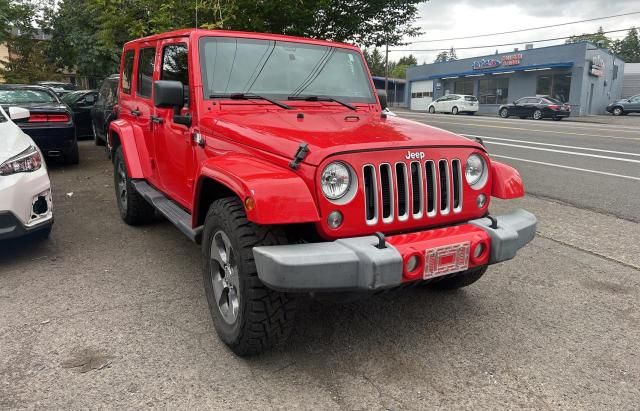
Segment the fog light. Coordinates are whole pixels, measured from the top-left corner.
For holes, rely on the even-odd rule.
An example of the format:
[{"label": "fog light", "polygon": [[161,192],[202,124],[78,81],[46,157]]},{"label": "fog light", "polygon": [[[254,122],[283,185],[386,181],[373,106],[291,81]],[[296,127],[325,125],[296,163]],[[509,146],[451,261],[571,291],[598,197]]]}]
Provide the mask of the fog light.
[{"label": "fog light", "polygon": [[419,260],[418,256],[414,255],[407,260],[405,268],[407,273],[411,273],[416,270],[419,264]]},{"label": "fog light", "polygon": [[483,208],[486,204],[486,197],[484,194],[480,194],[477,198],[477,207],[479,208]]},{"label": "fog light", "polygon": [[481,255],[482,256],[485,250],[485,246],[484,243],[479,243],[475,248],[473,254],[474,259],[478,259]]},{"label": "fog light", "polygon": [[336,229],[342,224],[343,220],[343,216],[341,212],[337,211],[332,211],[329,215],[327,219],[327,223],[330,228],[335,229]]}]

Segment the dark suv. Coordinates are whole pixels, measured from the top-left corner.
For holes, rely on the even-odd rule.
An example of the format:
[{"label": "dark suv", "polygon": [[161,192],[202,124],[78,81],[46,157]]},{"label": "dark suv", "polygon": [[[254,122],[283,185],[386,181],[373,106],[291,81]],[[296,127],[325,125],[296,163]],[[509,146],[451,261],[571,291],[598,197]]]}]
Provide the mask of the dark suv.
[{"label": "dark suv", "polygon": [[110,122],[116,118],[115,106],[117,102],[118,91],[119,75],[115,74],[108,77],[104,80],[99,90],[97,101],[91,110],[91,114],[93,133],[95,144],[100,146],[106,144],[107,140],[107,132]]}]

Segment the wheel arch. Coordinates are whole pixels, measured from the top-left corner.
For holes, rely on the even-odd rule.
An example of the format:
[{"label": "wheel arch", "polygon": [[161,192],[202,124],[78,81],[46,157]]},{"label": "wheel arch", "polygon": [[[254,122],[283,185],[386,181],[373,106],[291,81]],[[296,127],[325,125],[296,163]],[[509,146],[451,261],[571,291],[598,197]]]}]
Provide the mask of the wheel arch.
[{"label": "wheel arch", "polygon": [[[150,174],[150,167],[148,163],[148,156],[142,132],[139,128],[133,126],[128,122],[119,118],[118,120],[112,121],[109,127],[108,140],[108,144],[112,151],[112,157],[118,147],[122,147],[124,158],[130,178],[144,178]],[[147,159],[145,162],[142,158]]]}]

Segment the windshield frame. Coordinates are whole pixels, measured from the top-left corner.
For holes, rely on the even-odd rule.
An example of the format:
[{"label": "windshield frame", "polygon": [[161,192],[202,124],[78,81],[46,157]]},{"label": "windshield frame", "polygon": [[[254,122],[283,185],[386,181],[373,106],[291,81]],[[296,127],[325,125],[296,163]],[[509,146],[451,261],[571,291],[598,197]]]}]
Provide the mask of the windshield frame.
[{"label": "windshield frame", "polygon": [[[338,44],[318,44],[311,41],[309,42],[301,41],[294,38],[273,38],[233,36],[207,35],[198,38],[198,60],[196,63],[199,73],[202,86],[202,97],[207,101],[224,98],[230,100],[232,95],[240,93],[253,94],[258,94],[279,101],[293,101],[288,99],[290,96],[301,97],[309,97],[332,98],[352,104],[378,104],[377,94],[367,65],[360,50],[349,47],[343,47]],[[241,92],[235,91],[220,92],[216,90],[209,90],[209,86],[207,83],[207,63],[204,48],[208,41],[219,39],[226,40],[249,41],[256,41],[273,42],[275,46],[283,43],[288,44],[292,43],[311,48],[315,47],[330,50],[334,53],[337,52],[350,53],[359,61],[364,81],[362,86],[366,86],[366,90],[369,96],[358,97],[328,94],[318,94],[313,92],[296,94],[295,89],[289,92],[273,93],[252,90]],[[217,97],[210,97],[215,94]],[[316,100],[325,102],[325,100]]]}]

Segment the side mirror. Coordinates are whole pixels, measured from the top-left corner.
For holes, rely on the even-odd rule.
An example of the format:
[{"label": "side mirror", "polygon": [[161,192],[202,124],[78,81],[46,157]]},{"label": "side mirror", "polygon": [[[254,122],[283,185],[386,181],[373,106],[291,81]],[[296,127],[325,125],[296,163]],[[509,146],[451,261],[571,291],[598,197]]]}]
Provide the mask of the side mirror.
[{"label": "side mirror", "polygon": [[385,91],[383,90],[377,90],[378,99],[379,99],[382,111],[388,107],[387,95]]},{"label": "side mirror", "polygon": [[191,120],[191,116],[186,116],[180,115],[180,111],[184,104],[184,86],[180,81],[160,80],[154,81],[154,103],[156,107],[165,108],[173,108],[174,112],[173,121],[177,124],[181,124],[190,127],[192,123]]},{"label": "side mirror", "polygon": [[158,80],[154,82],[154,103],[156,107],[167,108],[173,108],[177,111],[184,106],[184,88],[182,83],[178,81],[162,80]]},{"label": "side mirror", "polygon": [[28,119],[30,116],[30,111],[27,109],[19,107],[9,107],[9,117],[13,120],[17,120]]}]

